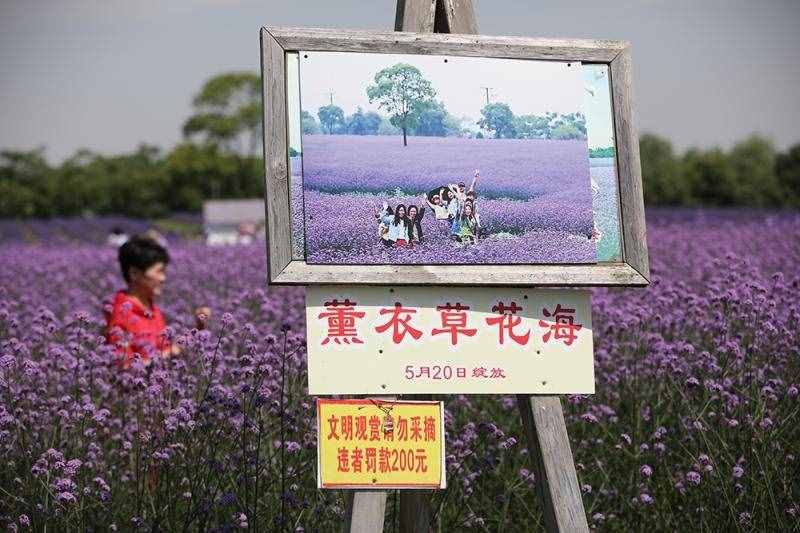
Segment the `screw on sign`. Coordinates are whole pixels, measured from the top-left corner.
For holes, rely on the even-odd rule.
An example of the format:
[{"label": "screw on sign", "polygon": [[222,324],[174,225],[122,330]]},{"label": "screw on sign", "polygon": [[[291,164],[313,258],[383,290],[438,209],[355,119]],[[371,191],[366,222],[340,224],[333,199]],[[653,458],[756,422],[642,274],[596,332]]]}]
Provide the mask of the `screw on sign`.
[{"label": "screw on sign", "polygon": [[471,308],[468,306],[464,306],[458,301],[454,307],[448,302],[443,306],[437,306],[436,310],[440,312],[442,324],[442,328],[434,328],[430,334],[435,335],[449,333],[451,337],[451,344],[456,345],[458,341],[458,335],[461,334],[471,337],[475,335],[478,329],[473,328],[467,328],[467,311]]},{"label": "screw on sign", "polygon": [[326,318],[328,323],[328,330],[326,338],[322,341],[321,345],[326,345],[332,340],[337,344],[346,343],[363,344],[362,340],[357,337],[356,320],[365,317],[365,312],[355,311],[356,302],[351,302],[347,297],[344,302],[340,302],[336,299],[323,303],[326,308],[326,312],[320,313],[317,318]]},{"label": "screw on sign", "polygon": [[542,338],[545,343],[548,342],[552,335],[554,340],[558,340],[563,339],[565,345],[570,346],[577,338],[576,332],[582,328],[582,324],[575,324],[574,319],[575,309],[566,308],[562,308],[561,304],[557,304],[556,308],[552,313],[545,308],[542,309],[544,316],[553,318],[553,324],[541,319],[539,323],[540,327],[545,327],[549,330],[544,334]]},{"label": "screw on sign", "polygon": [[505,332],[515,342],[523,346],[528,343],[530,335],[530,329],[524,334],[516,333],[513,329],[521,324],[522,318],[515,314],[522,310],[513,300],[510,306],[506,306],[501,300],[498,304],[492,307],[492,312],[499,313],[498,317],[485,318],[487,325],[499,325],[499,342],[501,345],[505,343]]}]

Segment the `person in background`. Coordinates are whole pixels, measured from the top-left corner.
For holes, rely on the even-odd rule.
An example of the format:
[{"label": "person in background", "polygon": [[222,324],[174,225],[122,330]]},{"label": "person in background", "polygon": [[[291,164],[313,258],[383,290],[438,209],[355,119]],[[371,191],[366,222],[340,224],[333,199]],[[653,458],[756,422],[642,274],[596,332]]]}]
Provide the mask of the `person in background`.
[{"label": "person in background", "polygon": [[123,229],[118,226],[114,226],[111,230],[107,237],[106,243],[111,246],[118,248],[124,244],[130,237],[125,233]]},{"label": "person in background", "polygon": [[[166,269],[170,259],[167,249],[148,236],[141,235],[132,237],[119,248],[118,256],[122,275],[128,287],[116,293],[107,316],[106,341],[115,347],[119,358],[119,366],[127,370],[135,359],[141,359],[146,366],[157,356],[169,357],[180,353],[180,349],[169,342],[164,335],[166,323],[156,301],[161,294],[166,278]],[[204,329],[211,313],[209,307],[201,307],[195,310],[196,328]]]}]

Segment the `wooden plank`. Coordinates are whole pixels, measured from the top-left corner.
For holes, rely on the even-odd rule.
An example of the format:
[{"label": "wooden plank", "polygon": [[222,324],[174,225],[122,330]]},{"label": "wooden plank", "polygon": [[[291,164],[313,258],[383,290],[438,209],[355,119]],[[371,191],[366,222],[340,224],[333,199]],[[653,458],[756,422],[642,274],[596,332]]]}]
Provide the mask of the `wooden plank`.
[{"label": "wooden plank", "polygon": [[518,395],[517,399],[535,475],[535,485],[543,508],[545,527],[548,532],[585,532],[589,531],[571,451],[560,400],[558,396],[540,396]]},{"label": "wooden plank", "polygon": [[478,34],[478,27],[472,0],[439,0],[439,4],[442,6],[447,24],[448,29],[451,34]]},{"label": "wooden plank", "polygon": [[397,6],[395,24],[395,31],[402,31],[420,33],[429,33],[433,31],[437,0],[397,0]]},{"label": "wooden plank", "polygon": [[620,190],[620,213],[623,238],[623,259],[649,282],[650,278],[644,212],[643,191],[638,137],[635,125],[632,104],[632,71],[630,46],[626,46],[610,64],[617,156],[617,166]]},{"label": "wooden plank", "polygon": [[346,498],[346,519],[344,531],[348,533],[373,533],[382,532],[384,527],[385,512],[387,496],[387,491],[368,491],[347,491]]},{"label": "wooden plank", "polygon": [[400,494],[399,527],[400,533],[428,533],[431,529],[430,521],[431,519],[431,511],[430,504],[431,492],[418,490],[402,490]]},{"label": "wooden plank", "polygon": [[265,29],[261,31],[262,83],[262,99],[264,118],[265,210],[268,231],[266,241],[268,260],[267,264],[268,280],[272,281],[291,261],[291,220],[289,202],[289,168],[287,142],[285,52],[283,48]]},{"label": "wooden plank", "polygon": [[626,263],[610,263],[579,265],[318,265],[310,265],[302,261],[293,261],[272,281],[278,284],[299,285],[322,284],[422,285],[431,284],[450,286],[476,285],[481,286],[573,286],[580,287],[603,286],[646,286],[648,282],[640,273]]},{"label": "wooden plank", "polygon": [[340,51],[386,53],[431,54],[446,55],[573,61],[611,62],[625,46],[625,41],[607,40],[527,38],[521,37],[503,37],[456,34],[393,32],[313,28],[267,27],[267,31],[272,34],[285,50],[322,51]]}]

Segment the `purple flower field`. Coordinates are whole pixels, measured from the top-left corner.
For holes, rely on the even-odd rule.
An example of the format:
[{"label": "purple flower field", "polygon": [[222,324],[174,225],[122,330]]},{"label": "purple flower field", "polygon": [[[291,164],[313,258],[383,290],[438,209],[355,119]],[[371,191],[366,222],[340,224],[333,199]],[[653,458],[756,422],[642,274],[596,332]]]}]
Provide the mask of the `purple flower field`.
[{"label": "purple flower field", "polygon": [[[120,372],[103,342],[103,302],[121,285],[113,250],[98,245],[36,246],[15,243],[0,246],[0,528],[11,530],[91,531],[279,529],[283,501],[285,530],[332,531],[340,528],[345,507],[344,492],[316,490],[314,399],[306,394],[303,289],[264,287],[265,250],[259,245],[210,248],[191,242],[174,243],[167,287],[161,303],[182,356]],[[738,211],[657,210],[647,212],[653,284],[647,289],[596,289],[593,296],[597,394],[562,399],[589,524],[599,531],[799,531],[800,523],[800,214]],[[537,531],[543,528],[531,465],[513,397],[447,396],[446,407],[448,489],[432,493],[435,527],[445,531]],[[214,309],[210,331],[192,330],[192,308],[206,304]],[[387,531],[398,520],[395,490],[387,503]]]},{"label": "purple flower field", "polygon": [[[413,137],[406,148],[398,138],[387,136],[306,135],[303,139],[303,173],[306,261],[310,263],[463,263],[584,263],[596,261],[595,243],[589,240],[593,225],[592,201],[585,141],[560,141]],[[399,203],[424,206],[423,194],[438,186],[462,181],[469,185],[475,168],[481,170],[481,180],[477,186],[477,207],[487,239],[465,248],[451,241],[445,223],[436,221],[429,208],[421,225],[427,241],[413,250],[387,249],[379,243],[373,209],[386,201],[393,207]]]}]

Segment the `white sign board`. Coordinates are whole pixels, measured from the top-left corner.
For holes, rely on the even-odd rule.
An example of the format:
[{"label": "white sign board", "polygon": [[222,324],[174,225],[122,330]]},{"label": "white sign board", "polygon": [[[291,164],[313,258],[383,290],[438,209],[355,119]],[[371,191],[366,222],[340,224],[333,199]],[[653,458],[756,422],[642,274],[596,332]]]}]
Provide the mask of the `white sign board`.
[{"label": "white sign board", "polygon": [[397,287],[315,286],[306,290],[309,393],[313,395],[353,394],[444,394],[448,393],[491,394],[594,394],[593,347],[590,296],[588,291],[511,288]]}]

